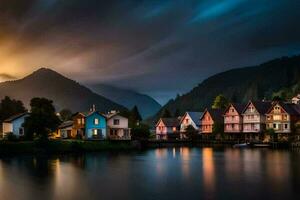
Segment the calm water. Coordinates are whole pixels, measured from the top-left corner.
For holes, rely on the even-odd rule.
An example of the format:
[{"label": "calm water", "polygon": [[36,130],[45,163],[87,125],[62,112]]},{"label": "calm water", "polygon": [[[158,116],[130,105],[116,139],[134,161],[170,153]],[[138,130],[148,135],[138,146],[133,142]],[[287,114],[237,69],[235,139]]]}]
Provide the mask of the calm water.
[{"label": "calm water", "polygon": [[71,155],[47,157],[36,157],[26,156],[10,158],[0,158],[0,199],[12,200],[17,199],[75,199],[134,199],[138,200],[149,199],[264,199],[298,199],[300,194],[300,153],[298,152],[257,149],[240,150],[231,148],[219,150],[211,148],[183,148],[154,149],[142,152],[120,153],[100,153],[80,155]]}]

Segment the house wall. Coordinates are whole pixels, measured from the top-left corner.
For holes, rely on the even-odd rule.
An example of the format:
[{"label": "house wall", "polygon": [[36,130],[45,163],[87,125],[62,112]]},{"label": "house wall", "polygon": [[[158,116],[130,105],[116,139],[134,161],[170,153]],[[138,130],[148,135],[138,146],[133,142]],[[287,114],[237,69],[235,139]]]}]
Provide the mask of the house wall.
[{"label": "house wall", "polygon": [[[91,139],[94,138],[93,130],[99,130],[98,135],[101,139],[104,138],[106,138],[106,118],[98,113],[94,113],[86,117],[85,122],[86,126],[85,130],[86,136],[87,139]],[[95,119],[98,119],[99,121],[99,123],[97,124],[94,123]],[[100,133],[101,134],[100,132],[102,132],[102,137],[101,137]]]},{"label": "house wall", "polygon": [[258,133],[263,131],[264,127],[265,119],[266,117],[258,112],[252,103],[250,103],[247,108],[243,114],[243,132],[246,133]]},{"label": "house wall", "polygon": [[15,120],[14,120],[12,124],[13,124],[13,130],[14,136],[15,134],[18,138],[20,135],[20,129],[23,129],[23,134],[24,136],[24,131],[23,124],[25,121],[25,117],[26,119],[27,115],[24,116],[19,118]]},{"label": "house wall", "polygon": [[85,116],[80,113],[76,115],[73,118],[73,130],[74,128],[73,132],[76,132],[72,134],[78,135],[77,134],[77,133],[83,135],[81,136],[85,136]]},{"label": "house wall", "polygon": [[[128,127],[128,119],[124,117],[119,115],[116,115],[111,118],[107,120],[107,127],[108,125],[107,135],[108,135],[110,139],[131,139],[130,130]],[[118,125],[114,124],[114,120],[119,120],[119,124]]]},{"label": "house wall", "polygon": [[209,112],[206,112],[202,118],[201,123],[201,132],[204,133],[212,133],[213,129],[213,126],[214,122]]},{"label": "house wall", "polygon": [[156,127],[156,132],[157,136],[159,134],[165,134],[165,136],[168,132],[168,129],[165,125],[161,119],[159,123]]},{"label": "house wall", "polygon": [[[107,126],[111,128],[128,128],[128,119],[124,117],[119,115],[116,115],[114,116],[107,121]],[[119,125],[114,125],[114,123],[113,123],[115,119],[118,119],[120,121]]]},{"label": "house wall", "polygon": [[3,128],[3,136],[4,136],[8,133],[13,132],[13,124],[11,123],[5,123],[5,122],[2,124]]},{"label": "house wall", "polygon": [[240,115],[239,114],[233,106],[230,106],[226,113],[225,112],[224,121],[224,132],[231,133],[238,133],[242,132],[242,116]]},{"label": "house wall", "polygon": [[197,130],[199,129],[199,128],[191,118],[189,115],[190,114],[186,114],[181,121],[180,128],[180,132],[185,132],[185,129],[190,125],[192,125],[196,131]]}]

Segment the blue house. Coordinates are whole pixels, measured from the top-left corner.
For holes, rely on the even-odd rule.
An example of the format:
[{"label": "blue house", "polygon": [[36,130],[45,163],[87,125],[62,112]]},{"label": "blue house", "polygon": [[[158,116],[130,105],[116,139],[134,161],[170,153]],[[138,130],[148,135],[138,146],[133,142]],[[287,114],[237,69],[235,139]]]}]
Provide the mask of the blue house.
[{"label": "blue house", "polygon": [[106,121],[106,117],[99,112],[95,111],[87,115],[86,118],[85,129],[86,139],[105,139],[106,137],[106,127],[107,123]]},{"label": "blue house", "polygon": [[4,121],[2,125],[3,132],[3,136],[4,138],[7,134],[12,133],[16,136],[19,137],[24,135],[24,129],[23,124],[25,120],[25,118],[29,116],[29,114],[27,113],[23,113],[19,114],[12,116]]}]

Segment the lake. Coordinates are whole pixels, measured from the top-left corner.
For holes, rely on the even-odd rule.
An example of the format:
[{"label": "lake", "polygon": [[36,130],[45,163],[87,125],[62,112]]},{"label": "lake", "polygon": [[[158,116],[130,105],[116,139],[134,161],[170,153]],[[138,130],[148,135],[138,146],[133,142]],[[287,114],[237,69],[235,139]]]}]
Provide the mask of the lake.
[{"label": "lake", "polygon": [[0,157],[0,199],[14,200],[19,199],[24,200],[45,199],[112,199],[133,200],[162,199],[252,199],[296,199],[300,194],[300,152],[284,150],[254,149],[241,149],[225,148],[219,149],[209,148],[197,148],[180,147],[170,148],[150,149],[145,151],[118,153],[90,153],[79,155],[40,156],[42,157],[30,156]]}]

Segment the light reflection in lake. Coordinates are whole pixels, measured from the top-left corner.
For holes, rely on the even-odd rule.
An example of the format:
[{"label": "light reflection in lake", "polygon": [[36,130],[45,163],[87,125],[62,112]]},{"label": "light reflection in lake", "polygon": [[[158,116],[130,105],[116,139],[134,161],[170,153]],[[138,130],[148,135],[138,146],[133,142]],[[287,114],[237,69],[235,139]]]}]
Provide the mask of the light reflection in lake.
[{"label": "light reflection in lake", "polygon": [[36,157],[32,156],[4,157],[0,158],[0,199],[19,200],[50,199],[70,199],[74,200],[81,199],[163,199],[267,199],[294,199],[299,196],[300,180],[300,153],[296,152],[264,149],[247,149],[243,150],[230,148],[224,149],[202,148],[183,148],[168,148],[154,149],[140,152],[118,153],[96,153],[92,154]]},{"label": "light reflection in lake", "polygon": [[203,180],[205,191],[210,194],[213,194],[215,191],[215,166],[214,162],[213,149],[211,148],[203,148],[202,154],[203,166]]}]

